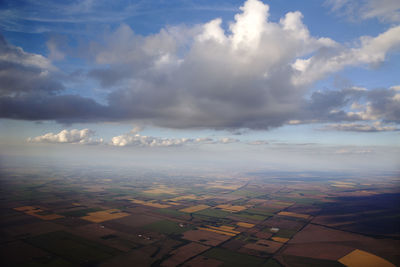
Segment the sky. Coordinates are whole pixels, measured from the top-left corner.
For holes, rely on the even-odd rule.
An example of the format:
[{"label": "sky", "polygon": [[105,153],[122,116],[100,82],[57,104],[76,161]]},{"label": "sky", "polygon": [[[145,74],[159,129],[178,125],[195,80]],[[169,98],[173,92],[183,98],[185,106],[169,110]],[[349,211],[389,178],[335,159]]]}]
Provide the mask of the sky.
[{"label": "sky", "polygon": [[88,0],[82,1],[6,0],[0,2],[0,153],[3,164],[23,157],[63,162],[129,164],[194,168],[205,166],[231,168],[300,170],[400,171],[400,2],[396,0],[329,0],[289,1],[285,0],[209,1],[175,0],[118,1]]}]

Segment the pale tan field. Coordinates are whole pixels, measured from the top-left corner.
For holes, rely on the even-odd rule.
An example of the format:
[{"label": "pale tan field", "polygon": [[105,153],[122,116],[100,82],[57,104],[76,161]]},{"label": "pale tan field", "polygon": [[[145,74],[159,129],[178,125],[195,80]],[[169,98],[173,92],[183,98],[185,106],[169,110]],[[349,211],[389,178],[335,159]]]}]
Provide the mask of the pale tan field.
[{"label": "pale tan field", "polygon": [[297,213],[291,212],[282,211],[278,213],[278,215],[283,216],[293,217],[298,218],[308,219],[310,216],[311,215]]},{"label": "pale tan field", "polygon": [[120,210],[116,209],[111,209],[107,210],[88,213],[89,215],[82,217],[82,219],[95,223],[97,223],[120,218],[131,215],[129,213],[121,212]]},{"label": "pale tan field", "polygon": [[211,182],[207,183],[207,188],[214,188],[230,190],[236,190],[243,186],[245,184],[240,183],[232,184],[227,184],[223,182]]},{"label": "pale tan field", "polygon": [[144,193],[151,194],[177,194],[176,190],[172,188],[167,187],[163,185],[161,185],[154,188],[147,190],[143,191]]},{"label": "pale tan field", "polygon": [[251,228],[255,226],[255,224],[248,223],[242,222],[237,222],[237,225],[241,227],[247,228]]},{"label": "pale tan field", "polygon": [[201,204],[203,205],[198,205],[182,209],[179,211],[184,212],[191,213],[199,211],[210,207],[211,206],[205,205]]},{"label": "pale tan field", "polygon": [[218,208],[219,208],[226,211],[233,212],[238,212],[246,209],[248,207],[242,206],[236,206],[227,204],[225,205],[219,205],[215,207]]},{"label": "pale tan field", "polygon": [[341,188],[354,188],[354,186],[353,185],[339,184],[333,184],[330,186]]},{"label": "pale tan field", "polygon": [[158,208],[166,208],[170,207],[170,205],[157,203],[155,202],[150,201],[146,201],[134,199],[129,199],[132,203],[148,206]]},{"label": "pale tan field", "polygon": [[373,267],[377,266],[382,267],[395,267],[395,265],[384,259],[373,254],[366,252],[362,250],[357,249],[343,257],[338,260],[341,263],[349,267]]}]

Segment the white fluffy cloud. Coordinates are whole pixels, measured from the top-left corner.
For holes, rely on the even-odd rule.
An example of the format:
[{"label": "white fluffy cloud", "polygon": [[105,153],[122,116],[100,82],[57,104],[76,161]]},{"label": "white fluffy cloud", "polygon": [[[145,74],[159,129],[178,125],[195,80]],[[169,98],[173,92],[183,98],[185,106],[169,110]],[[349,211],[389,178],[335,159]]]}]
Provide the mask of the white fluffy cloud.
[{"label": "white fluffy cloud", "polygon": [[94,131],[87,129],[77,130],[79,129],[66,130],[66,129],[56,134],[52,133],[43,134],[45,135],[29,138],[28,138],[27,142],[38,143],[60,143],[81,144],[92,145],[99,144],[103,143],[103,139],[93,139]]},{"label": "white fluffy cloud", "polygon": [[208,137],[204,138],[164,138],[147,136],[139,134],[140,129],[136,127],[128,133],[118,136],[112,137],[110,144],[114,146],[121,146],[119,147],[128,146],[155,147],[162,147],[179,146],[191,144],[227,144],[239,142],[239,140],[237,139],[225,137],[218,140],[213,139]]},{"label": "white fluffy cloud", "polygon": [[294,83],[299,85],[304,84],[311,84],[328,74],[336,72],[347,66],[352,66],[364,64],[368,64],[375,65],[383,62],[387,54],[394,50],[398,50],[400,46],[400,26],[390,28],[390,29],[376,37],[369,37],[367,36],[360,38],[360,43],[359,47],[351,48],[338,48],[338,51],[334,53],[324,51],[306,59],[297,59],[293,65],[293,68],[298,71],[297,74],[292,77]]}]

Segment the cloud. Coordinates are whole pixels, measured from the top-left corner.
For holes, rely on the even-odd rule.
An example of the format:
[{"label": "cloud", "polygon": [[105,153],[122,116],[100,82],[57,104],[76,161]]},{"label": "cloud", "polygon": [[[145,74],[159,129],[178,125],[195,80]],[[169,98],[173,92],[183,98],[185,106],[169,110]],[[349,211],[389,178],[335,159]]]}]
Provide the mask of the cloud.
[{"label": "cloud", "polygon": [[351,20],[367,19],[371,19],[376,18],[385,23],[400,22],[400,2],[397,0],[360,0],[356,1],[352,0],[326,0],[326,5],[330,7],[333,12],[343,15],[347,16]]},{"label": "cloud", "polygon": [[388,89],[381,89],[367,90],[356,87],[346,88],[339,90],[318,91],[313,93],[308,101],[303,104],[303,108],[298,117],[297,123],[301,122],[305,123],[316,122],[341,122],[345,121],[350,122],[360,121],[386,123],[400,124],[400,94],[394,86]]},{"label": "cloud", "polygon": [[55,71],[56,69],[48,59],[40,55],[26,52],[21,48],[10,45],[7,43],[3,36],[0,35],[0,97],[7,96],[18,96],[30,94],[34,94],[38,95],[43,94],[53,94],[64,89],[64,86],[51,76],[51,72]]},{"label": "cloud", "polygon": [[[0,117],[30,120],[55,120],[61,122],[130,121],[170,128],[206,128],[235,130],[244,128],[255,129],[268,129],[289,123],[332,122],[366,120],[379,120],[397,123],[399,119],[397,98],[393,89],[364,91],[352,89],[314,93],[309,100],[305,97],[311,84],[346,67],[370,64],[374,65],[383,62],[390,53],[400,47],[400,26],[391,28],[376,37],[362,37],[356,46],[342,45],[326,37],[313,37],[302,20],[303,15],[297,11],[288,13],[277,22],[269,21],[269,6],[257,0],[248,0],[240,9],[233,22],[229,23],[227,31],[222,25],[223,21],[219,18],[194,26],[172,26],[163,28],[157,33],[145,36],[135,33],[128,25],[122,24],[117,29],[105,33],[103,40],[90,43],[87,53],[94,67],[88,71],[88,78],[94,79],[107,90],[106,99],[100,104],[93,99],[77,95],[68,95],[64,86],[65,80],[59,78],[59,74],[48,59],[39,55],[26,53],[21,48],[2,42],[2,46],[5,52],[0,55],[9,70],[5,72],[4,79],[13,81],[0,83]],[[141,142],[138,137],[129,134],[129,138],[123,136],[117,144]],[[359,102],[365,109],[349,110],[350,100]],[[24,71],[23,75],[15,75],[15,71]],[[150,143],[154,140],[146,139],[143,143]]]},{"label": "cloud", "polygon": [[227,144],[239,142],[240,140],[226,137],[216,140],[208,137],[204,138],[164,138],[148,136],[143,135],[139,134],[140,128],[136,127],[128,133],[118,136],[113,137],[111,140],[110,145],[123,147],[126,146],[154,147],[167,147],[188,145],[201,144]]},{"label": "cloud", "polygon": [[393,131],[399,131],[400,129],[394,126],[382,126],[380,122],[377,122],[373,124],[366,124],[352,123],[332,124],[327,125],[320,130],[329,130],[342,131],[363,132],[372,132]]},{"label": "cloud", "polygon": [[94,131],[87,129],[77,130],[79,129],[66,130],[66,129],[56,134],[52,133],[43,134],[45,135],[29,138],[28,137],[27,141],[33,143],[61,143],[76,144],[95,145],[103,143],[103,139],[93,139]]},{"label": "cloud", "polygon": [[171,138],[162,138],[146,136],[141,135],[137,134],[128,133],[123,135],[113,137],[110,144],[114,146],[118,146],[122,147],[127,146],[131,146],[154,147],[160,147],[177,146],[181,146],[188,143],[193,141],[192,139],[182,138],[175,139]]},{"label": "cloud", "polygon": [[313,56],[306,59],[297,59],[292,66],[298,72],[292,78],[294,83],[299,85],[306,84],[311,84],[327,75],[338,71],[347,66],[353,66],[365,64],[378,65],[384,61],[388,53],[399,49],[400,45],[400,25],[389,29],[376,37],[365,36],[361,38],[359,46],[354,48],[349,48],[339,47],[335,50],[320,50]]},{"label": "cloud", "polygon": [[269,143],[268,141],[264,140],[257,140],[253,141],[247,142],[247,144],[252,145],[268,145]]},{"label": "cloud", "polygon": [[335,151],[334,150],[334,154],[345,155],[355,155],[366,154],[370,154],[374,152],[373,150],[369,149],[351,148],[341,148],[343,149],[339,149]]}]

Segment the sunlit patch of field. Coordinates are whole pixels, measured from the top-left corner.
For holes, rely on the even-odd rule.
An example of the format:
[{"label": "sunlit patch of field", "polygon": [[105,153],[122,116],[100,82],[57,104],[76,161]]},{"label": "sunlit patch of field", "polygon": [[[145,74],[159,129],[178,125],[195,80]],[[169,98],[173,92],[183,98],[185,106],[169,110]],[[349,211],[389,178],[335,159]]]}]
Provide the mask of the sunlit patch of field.
[{"label": "sunlit patch of field", "polygon": [[331,185],[331,186],[341,188],[354,188],[354,187],[356,184],[352,182],[347,182],[337,181],[333,181]]},{"label": "sunlit patch of field", "polygon": [[271,239],[277,242],[283,243],[287,243],[285,242],[289,241],[289,238],[277,237],[272,237]]},{"label": "sunlit patch of field", "polygon": [[246,209],[248,207],[242,206],[237,206],[227,204],[223,205],[219,205],[215,207],[226,211],[233,212],[238,212]]},{"label": "sunlit patch of field", "polygon": [[236,190],[243,186],[245,184],[241,183],[233,183],[235,184],[222,182],[216,181],[218,182],[208,182],[206,187],[209,188],[213,188],[229,190]]},{"label": "sunlit patch of field", "polygon": [[241,227],[247,228],[251,228],[255,226],[255,224],[248,223],[244,222],[237,222],[237,225]]},{"label": "sunlit patch of field", "polygon": [[196,205],[191,207],[185,208],[180,210],[181,212],[192,213],[205,209],[209,208],[210,206],[202,204],[203,205]]},{"label": "sunlit patch of field", "polygon": [[185,195],[169,199],[169,201],[173,201],[188,200],[188,199],[191,200],[203,200],[211,197],[209,196],[197,196],[192,194],[190,195]]},{"label": "sunlit patch of field", "polygon": [[129,213],[121,212],[120,210],[116,209],[111,209],[107,210],[88,213],[88,215],[80,218],[94,223],[98,223],[110,220],[111,220],[120,218],[131,215]]},{"label": "sunlit patch of field", "polygon": [[171,205],[157,203],[157,202],[150,201],[146,201],[135,199],[129,199],[132,203],[148,206],[158,208],[167,208],[171,206]]},{"label": "sunlit patch of field", "polygon": [[354,188],[354,186],[352,185],[338,184],[333,184],[330,186],[341,188]]},{"label": "sunlit patch of field", "polygon": [[310,218],[310,215],[297,213],[291,212],[282,211],[277,214],[277,215],[284,216],[299,218],[306,219]]},{"label": "sunlit patch of field", "polygon": [[159,185],[155,188],[152,188],[148,190],[143,191],[143,193],[150,194],[173,194],[171,195],[177,194],[176,190],[172,188],[170,188],[164,185]]},{"label": "sunlit patch of field", "polygon": [[18,207],[13,209],[17,211],[23,212],[26,214],[36,217],[43,220],[53,220],[61,218],[64,218],[64,216],[56,214],[39,214],[42,213],[46,213],[46,211],[39,208],[40,207],[28,206],[21,206],[23,207]]},{"label": "sunlit patch of field", "polygon": [[362,250],[356,249],[355,250],[341,258],[338,261],[346,266],[351,267],[372,267],[376,266],[385,267],[395,267],[395,265],[384,259],[375,255]]},{"label": "sunlit patch of field", "polygon": [[212,232],[229,236],[235,236],[240,233],[239,231],[235,231],[233,226],[223,226],[225,225],[217,227],[216,226],[198,227],[199,230],[203,230]]}]

